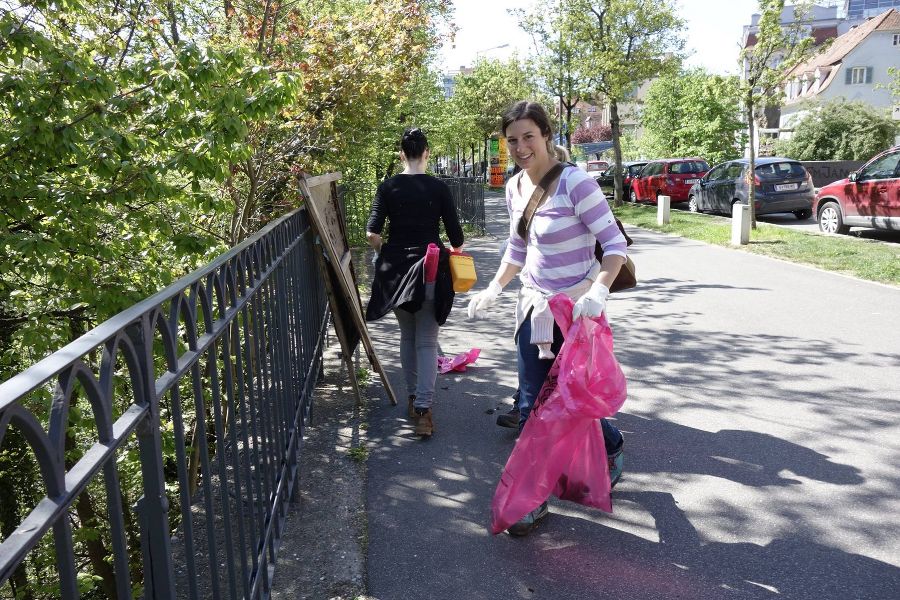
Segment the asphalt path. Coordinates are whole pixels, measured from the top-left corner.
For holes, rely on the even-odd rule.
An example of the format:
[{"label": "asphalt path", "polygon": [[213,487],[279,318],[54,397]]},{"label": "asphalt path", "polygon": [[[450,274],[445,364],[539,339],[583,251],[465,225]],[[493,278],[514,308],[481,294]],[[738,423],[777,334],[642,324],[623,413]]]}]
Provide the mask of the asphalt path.
[{"label": "asphalt path", "polygon": [[[487,321],[465,321],[466,295],[460,295],[441,335],[442,351],[449,356],[477,346],[483,353],[467,372],[438,376],[434,437],[423,441],[414,436],[403,405],[390,407],[382,394],[370,400],[367,498],[369,591],[378,600],[543,598],[719,599],[724,598],[895,599],[900,588],[900,432],[900,290],[742,252],[629,227],[640,287],[613,296],[608,307],[619,359],[629,381],[629,397],[615,421],[626,436],[625,476],[613,492],[613,514],[551,499],[550,514],[529,537],[492,536],[488,531],[491,497],[515,439],[513,431],[495,426],[496,412],[508,409],[516,384],[513,333],[514,290],[506,291]],[[498,266],[497,246],[507,227],[501,197],[488,197],[489,236],[466,243],[475,258],[482,289]],[[394,317],[369,325],[379,354],[399,395],[403,394]]]}]

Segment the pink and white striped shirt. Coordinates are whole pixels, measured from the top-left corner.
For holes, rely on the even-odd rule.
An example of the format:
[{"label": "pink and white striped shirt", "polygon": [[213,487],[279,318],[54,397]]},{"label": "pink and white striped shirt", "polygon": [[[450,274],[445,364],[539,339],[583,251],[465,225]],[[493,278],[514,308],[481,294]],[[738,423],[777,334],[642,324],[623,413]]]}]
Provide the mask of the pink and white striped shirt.
[{"label": "pink and white striped shirt", "polygon": [[510,240],[502,261],[524,268],[521,275],[523,282],[546,293],[552,293],[579,283],[586,277],[595,261],[594,251],[595,241],[599,241],[605,254],[626,256],[626,241],[615,222],[613,215],[604,195],[596,181],[578,167],[568,166],[563,170],[556,192],[536,210],[529,230],[527,243],[515,230],[529,199],[521,196],[517,188],[518,177],[511,178],[506,185],[506,198],[510,221]]}]

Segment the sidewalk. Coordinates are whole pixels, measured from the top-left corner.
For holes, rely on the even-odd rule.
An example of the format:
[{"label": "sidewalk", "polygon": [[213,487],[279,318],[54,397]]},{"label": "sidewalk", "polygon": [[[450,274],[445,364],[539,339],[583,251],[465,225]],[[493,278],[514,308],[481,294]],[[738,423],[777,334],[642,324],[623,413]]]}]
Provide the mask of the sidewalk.
[{"label": "sidewalk", "polygon": [[[640,286],[613,296],[608,307],[619,356],[629,382],[629,398],[615,420],[626,436],[625,476],[613,493],[613,514],[551,499],[551,513],[533,534],[523,539],[489,535],[490,499],[515,439],[514,431],[495,426],[496,413],[508,409],[516,385],[513,322],[516,281],[508,287],[487,321],[465,321],[466,295],[460,295],[440,338],[447,356],[478,346],[483,352],[477,364],[466,372],[439,376],[434,437],[423,441],[413,435],[403,404],[390,408],[377,383],[370,386],[367,501],[369,594],[380,600],[420,599],[593,598],[768,598],[777,593],[791,599],[888,598],[900,587],[900,526],[886,515],[898,515],[900,440],[895,411],[900,408],[898,292],[823,272],[670,236],[629,228]],[[498,246],[508,227],[502,197],[492,193],[487,199],[488,236],[465,244],[475,258],[481,290],[499,266]],[[403,395],[395,320],[390,316],[369,326],[379,355],[399,395]]]}]

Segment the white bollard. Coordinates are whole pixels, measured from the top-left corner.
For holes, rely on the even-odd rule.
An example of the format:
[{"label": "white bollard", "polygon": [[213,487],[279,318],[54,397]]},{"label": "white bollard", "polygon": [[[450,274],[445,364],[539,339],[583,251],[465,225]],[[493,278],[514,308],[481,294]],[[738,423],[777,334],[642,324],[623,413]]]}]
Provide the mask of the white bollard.
[{"label": "white bollard", "polygon": [[657,195],[658,204],[657,221],[658,225],[670,224],[670,210],[671,198],[667,195]]},{"label": "white bollard", "polygon": [[731,245],[745,245],[749,243],[750,231],[750,205],[739,202],[733,204],[732,216]]}]

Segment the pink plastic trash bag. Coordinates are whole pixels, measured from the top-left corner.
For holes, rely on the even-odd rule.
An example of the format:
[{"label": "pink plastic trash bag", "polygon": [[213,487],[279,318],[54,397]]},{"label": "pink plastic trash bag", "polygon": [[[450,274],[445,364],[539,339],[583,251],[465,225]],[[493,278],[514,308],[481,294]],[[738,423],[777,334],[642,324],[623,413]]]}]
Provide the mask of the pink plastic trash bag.
[{"label": "pink plastic trash bag", "polygon": [[500,533],[538,506],[552,494],[559,498],[611,512],[610,484],[606,450],[598,419],[614,415],[626,400],[626,379],[613,353],[612,332],[604,315],[596,319],[581,318],[572,324],[572,300],[561,293],[550,299],[550,306],[557,323],[565,334],[565,339],[525,426],[505,466],[492,501],[492,534]]},{"label": "pink plastic trash bag", "polygon": [[480,349],[474,348],[466,352],[458,354],[451,359],[444,356],[438,356],[438,369],[441,374],[445,374],[451,371],[455,371],[462,372],[466,371],[466,365],[474,363],[480,355]]}]

